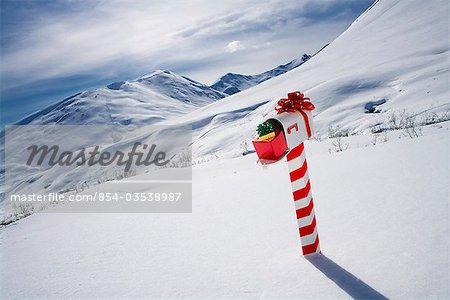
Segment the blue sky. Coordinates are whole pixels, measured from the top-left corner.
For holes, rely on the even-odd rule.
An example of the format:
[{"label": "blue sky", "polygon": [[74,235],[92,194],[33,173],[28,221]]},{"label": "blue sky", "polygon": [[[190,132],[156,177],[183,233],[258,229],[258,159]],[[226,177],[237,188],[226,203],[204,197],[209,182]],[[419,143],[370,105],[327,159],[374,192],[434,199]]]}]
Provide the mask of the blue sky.
[{"label": "blue sky", "polygon": [[279,1],[233,0],[225,1],[193,0],[189,1],[173,0],[166,1],[140,0],[60,0],[56,1],[38,0],[0,0],[1,43],[0,86],[0,125],[12,123],[30,113],[79,91],[104,86],[113,81],[134,79],[155,69],[168,69],[209,85],[226,72],[250,74],[259,73],[307,53],[312,54],[341,33],[371,4],[372,0],[311,0]]}]

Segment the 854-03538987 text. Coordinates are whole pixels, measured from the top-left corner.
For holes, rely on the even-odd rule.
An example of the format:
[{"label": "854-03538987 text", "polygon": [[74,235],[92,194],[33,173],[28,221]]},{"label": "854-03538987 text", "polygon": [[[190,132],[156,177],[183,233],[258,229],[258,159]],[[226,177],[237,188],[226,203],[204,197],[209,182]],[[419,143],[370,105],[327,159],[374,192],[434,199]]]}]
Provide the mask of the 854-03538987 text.
[{"label": "854-03538987 text", "polygon": [[92,194],[70,194],[68,195],[55,193],[43,194],[13,194],[9,195],[10,202],[46,202],[50,203],[55,202],[93,202],[97,201],[102,202],[111,202],[128,201],[126,202],[136,201],[163,202],[168,201],[170,202],[182,200],[182,193],[159,192],[155,193],[123,193],[96,192]]}]

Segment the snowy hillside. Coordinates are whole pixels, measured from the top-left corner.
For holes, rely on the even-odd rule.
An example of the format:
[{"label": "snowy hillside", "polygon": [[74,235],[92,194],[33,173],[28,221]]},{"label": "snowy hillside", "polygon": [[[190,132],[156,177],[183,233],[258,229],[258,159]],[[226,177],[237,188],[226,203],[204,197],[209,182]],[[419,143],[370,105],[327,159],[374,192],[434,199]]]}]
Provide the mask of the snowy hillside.
[{"label": "snowy hillside", "polygon": [[[403,1],[381,0],[376,2],[328,47],[300,66],[229,97],[216,101],[210,97],[223,95],[173,73],[155,72],[131,82],[113,83],[106,88],[80,94],[24,120],[22,124],[79,122],[81,117],[88,122],[129,124],[126,115],[139,122],[193,126],[193,160],[199,162],[193,169],[193,206],[190,214],[69,214],[60,212],[61,206],[28,217],[0,229],[1,276],[0,298],[37,298],[254,299],[340,299],[382,296],[393,299],[446,299],[450,298],[449,256],[449,220],[448,153],[450,122],[444,120],[450,116],[449,77],[448,3],[444,0],[435,0],[432,5],[419,0]],[[278,99],[295,90],[303,90],[316,106],[314,113],[316,137],[305,143],[321,246],[323,255],[307,259],[302,257],[287,165],[285,161],[264,167],[259,166],[251,145],[256,126],[272,111]],[[32,170],[25,181],[15,183],[17,189],[54,183],[49,189],[56,190],[90,176],[95,180],[100,169],[81,167],[62,174],[54,170]],[[410,138],[405,130],[384,130],[380,135],[371,132],[389,127],[393,116],[406,115],[419,126],[433,113],[440,118],[439,123],[420,127],[416,138]],[[149,139],[150,133],[138,125],[137,133],[92,137],[117,150],[124,145]],[[341,139],[346,151],[339,151],[335,139],[328,139],[330,125],[350,135]],[[119,182],[125,187],[134,181],[147,180],[150,175],[138,169],[137,175]],[[117,181],[109,181],[87,189],[83,193],[120,186]],[[70,142],[75,145],[92,141],[78,137]],[[157,99],[157,105],[146,103],[143,99]]]},{"label": "snowy hillside", "polygon": [[[386,126],[392,113],[400,114],[405,108],[419,122],[433,112],[444,118],[449,115],[450,101],[448,94],[449,67],[447,61],[449,46],[447,40],[447,13],[437,5],[423,7],[420,2],[379,1],[362,15],[337,39],[301,66],[239,93],[195,110],[193,109],[210,100],[211,95],[221,96],[198,83],[169,72],[155,72],[132,82],[116,83],[107,88],[80,94],[24,120],[22,124],[56,123],[60,124],[81,123],[102,123],[106,121],[122,124],[149,123],[187,125],[193,128],[193,149],[194,161],[208,159],[212,157],[237,157],[252,150],[251,141],[255,134],[255,128],[273,108],[277,100],[291,91],[302,90],[316,105],[315,118],[316,136],[320,138],[328,135],[330,125],[353,134],[369,132],[374,128]],[[36,185],[46,186],[42,178],[50,182],[64,177],[73,184],[84,181],[77,174],[86,174],[92,182],[97,182],[97,170],[80,168],[69,178],[52,170],[34,170],[26,175]],[[139,141],[148,135],[130,135],[126,137],[126,142]],[[180,91],[188,93],[191,100],[187,103]],[[367,113],[369,106],[380,113]],[[117,170],[102,170],[109,175]],[[414,18],[414,28],[407,24]],[[152,99],[151,104],[142,99]],[[137,174],[146,170],[136,170]]]},{"label": "snowy hillside", "polygon": [[[199,156],[206,155],[212,152],[220,156],[237,156],[251,147],[250,142],[255,134],[255,128],[274,107],[278,99],[285,97],[287,92],[298,90],[302,91],[311,98],[316,107],[314,117],[317,137],[327,136],[330,125],[352,134],[367,132],[373,128],[385,126],[392,113],[401,114],[404,110],[408,114],[416,116],[416,122],[422,122],[428,114],[435,113],[447,119],[450,114],[450,98],[448,92],[449,67],[448,14],[442,7],[446,7],[446,1],[435,1],[433,5],[425,5],[420,1],[378,1],[364,13],[342,34],[333,42],[304,64],[286,73],[266,81],[256,86],[190,113],[173,122],[192,124],[197,138],[194,144],[194,153]],[[367,113],[373,110],[380,113]],[[227,142],[221,143],[224,138]]]},{"label": "snowy hillside", "polygon": [[198,106],[205,105],[219,99],[228,96],[212,88],[188,78],[169,71],[155,71],[147,75],[141,77],[136,81],[150,87],[161,94]]},{"label": "snowy hillside", "polygon": [[222,92],[229,95],[235,94],[272,78],[285,73],[301,65],[308,60],[312,56],[305,54],[301,58],[295,59],[288,63],[267,71],[256,75],[245,75],[233,73],[228,73],[223,76],[216,81],[211,87],[212,88]]},{"label": "snowy hillside", "polygon": [[[222,98],[227,95],[187,78],[168,71],[155,71],[132,81],[115,82],[106,87],[79,93],[47,107],[17,122],[16,125],[49,125],[53,124],[64,125],[134,125],[142,126],[132,134],[132,129],[113,127],[97,127],[93,129],[95,134],[86,135],[71,127],[66,127],[65,131],[60,132],[61,136],[55,139],[56,144],[62,140],[67,149],[77,150],[84,144],[87,148],[95,143],[106,149],[124,149],[129,141],[148,142],[152,135],[150,131],[144,126],[157,123],[189,112]],[[5,148],[2,142],[0,148],[0,204],[3,200],[5,191],[20,190],[24,192],[28,189],[41,190],[47,187],[54,192],[58,191],[75,189],[82,184],[92,184],[115,178],[124,172],[114,168],[101,168],[75,167],[63,175],[54,168],[30,168],[26,170],[15,165],[9,166],[10,181],[5,185]],[[29,130],[17,130],[13,139],[8,143],[17,143],[19,149],[23,139],[33,139],[39,144],[38,134],[47,130],[43,129],[37,131],[35,136],[29,137]],[[25,153],[18,150],[11,155],[20,155]],[[0,211],[10,211],[9,207],[1,207]],[[3,141],[4,130],[0,134]],[[70,141],[64,140],[71,135]],[[147,171],[142,167],[141,172]],[[79,135],[83,135],[81,142]]]},{"label": "snowy hillside", "polygon": [[228,96],[207,86],[169,71],[156,71],[132,81],[115,82],[105,87],[76,94],[29,116],[16,123],[21,125],[30,124],[69,124],[73,125],[94,124],[127,124],[148,125],[176,116],[181,115],[222,98]]},{"label": "snowy hillside", "polygon": [[[445,125],[425,127],[421,138],[411,139],[398,131],[389,132],[388,141],[372,145],[370,135],[345,138],[351,146],[346,152],[329,154],[330,141],[308,143],[306,147],[322,251],[324,256],[310,262],[302,257],[300,248],[287,164],[282,162],[264,169],[256,164],[256,154],[229,160],[217,160],[194,167],[193,213],[189,214],[76,214],[57,213],[36,214],[0,231],[2,260],[0,296],[5,299],[16,298],[94,298],[197,299],[331,299],[368,298],[375,291],[391,299],[449,299],[448,249],[448,165],[444,163],[448,154],[449,121]],[[146,174],[129,180],[146,180]],[[271,183],[261,187],[262,182]]]}]

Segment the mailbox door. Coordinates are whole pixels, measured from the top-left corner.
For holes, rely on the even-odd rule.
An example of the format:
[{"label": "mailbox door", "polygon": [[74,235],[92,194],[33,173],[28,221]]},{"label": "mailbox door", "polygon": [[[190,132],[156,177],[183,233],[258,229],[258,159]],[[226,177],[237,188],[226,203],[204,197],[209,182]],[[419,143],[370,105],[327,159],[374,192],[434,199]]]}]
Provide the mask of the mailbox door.
[{"label": "mailbox door", "polygon": [[309,111],[304,111],[300,112],[296,111],[297,112],[287,112],[279,114],[273,114],[270,118],[276,120],[282,124],[288,148],[292,149],[309,138],[308,132],[308,128],[307,123],[309,126],[309,130],[311,135],[313,134],[313,130],[312,113]]}]

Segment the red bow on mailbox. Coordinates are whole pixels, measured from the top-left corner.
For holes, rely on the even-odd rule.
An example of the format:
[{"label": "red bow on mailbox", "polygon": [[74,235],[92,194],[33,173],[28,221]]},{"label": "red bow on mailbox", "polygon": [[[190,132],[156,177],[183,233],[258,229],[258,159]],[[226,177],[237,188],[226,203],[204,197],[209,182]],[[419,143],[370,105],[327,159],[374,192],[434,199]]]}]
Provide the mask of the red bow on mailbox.
[{"label": "red bow on mailbox", "polygon": [[314,105],[310,102],[310,98],[304,98],[304,94],[300,92],[296,91],[298,92],[294,92],[288,93],[288,98],[283,98],[279,100],[275,109],[278,115],[279,114],[285,112],[291,112],[307,110],[307,111],[311,111],[315,109]]},{"label": "red bow on mailbox", "polygon": [[283,98],[278,101],[275,109],[278,115],[285,112],[294,112],[298,111],[303,116],[306,126],[308,137],[312,136],[311,135],[311,131],[310,126],[307,115],[303,111],[311,111],[315,109],[315,106],[310,102],[310,98],[304,97],[303,93],[297,91],[295,92],[288,93],[288,98]]}]

